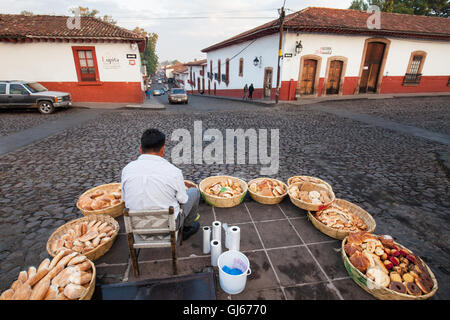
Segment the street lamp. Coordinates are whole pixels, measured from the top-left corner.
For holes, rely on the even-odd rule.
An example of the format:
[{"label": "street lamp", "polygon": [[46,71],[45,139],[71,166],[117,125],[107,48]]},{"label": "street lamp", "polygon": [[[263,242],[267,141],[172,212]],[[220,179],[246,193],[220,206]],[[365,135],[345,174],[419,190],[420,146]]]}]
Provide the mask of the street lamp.
[{"label": "street lamp", "polygon": [[255,57],[255,59],[253,61],[254,66],[257,67],[258,66],[260,61],[259,61],[258,57]]},{"label": "street lamp", "polygon": [[301,41],[297,41],[296,44],[295,50],[296,54],[298,54],[302,52],[303,47]]}]

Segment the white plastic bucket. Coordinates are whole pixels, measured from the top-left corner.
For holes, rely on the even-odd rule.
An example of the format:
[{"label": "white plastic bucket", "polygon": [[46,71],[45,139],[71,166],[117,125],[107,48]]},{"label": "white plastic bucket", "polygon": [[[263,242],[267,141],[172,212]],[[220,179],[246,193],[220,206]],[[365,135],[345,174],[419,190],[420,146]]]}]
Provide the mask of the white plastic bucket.
[{"label": "white plastic bucket", "polygon": [[[245,288],[247,276],[251,274],[250,264],[248,259],[245,255],[238,251],[230,250],[221,254],[218,259],[219,277],[219,282],[222,290],[229,294],[238,294],[242,292]],[[236,268],[240,269],[243,273],[239,275],[233,275],[223,272],[222,267],[227,266],[231,269]]]}]

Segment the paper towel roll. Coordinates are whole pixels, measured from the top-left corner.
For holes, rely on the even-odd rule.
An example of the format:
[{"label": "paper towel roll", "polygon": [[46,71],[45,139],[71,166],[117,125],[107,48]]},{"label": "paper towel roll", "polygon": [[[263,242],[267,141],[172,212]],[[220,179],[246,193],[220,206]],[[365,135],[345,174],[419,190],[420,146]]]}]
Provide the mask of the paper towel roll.
[{"label": "paper towel roll", "polygon": [[210,244],[211,250],[211,265],[213,266],[217,266],[218,258],[221,255],[222,251],[221,243],[217,240],[212,240]]},{"label": "paper towel roll", "polygon": [[232,226],[228,228],[227,237],[226,243],[227,242],[228,244],[229,251],[230,250],[240,251],[240,228],[236,226]]},{"label": "paper towel roll", "polygon": [[203,227],[203,253],[205,254],[209,254],[211,249],[210,245],[211,239],[211,227],[207,226]]},{"label": "paper towel roll", "polygon": [[212,239],[210,240],[218,240],[220,244],[221,242],[221,222],[219,221],[214,221],[212,224]]}]

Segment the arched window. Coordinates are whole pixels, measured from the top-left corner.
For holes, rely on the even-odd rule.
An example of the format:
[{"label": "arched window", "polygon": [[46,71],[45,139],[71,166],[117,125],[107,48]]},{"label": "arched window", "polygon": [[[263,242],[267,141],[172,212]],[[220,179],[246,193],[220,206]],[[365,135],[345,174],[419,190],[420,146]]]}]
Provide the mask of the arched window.
[{"label": "arched window", "polygon": [[244,61],[244,59],[242,58],[240,58],[239,63],[239,76],[242,77],[243,77]]},{"label": "arched window", "polygon": [[221,81],[221,61],[222,60],[218,59],[218,79],[217,79],[220,84]]},{"label": "arched window", "polygon": [[225,82],[228,87],[229,82],[230,70],[230,60],[228,59],[226,59],[226,69]]},{"label": "arched window", "polygon": [[422,72],[427,53],[423,51],[415,51],[411,53],[411,56],[409,61],[408,66],[404,79],[403,84],[404,86],[413,85],[419,85],[421,80]]}]

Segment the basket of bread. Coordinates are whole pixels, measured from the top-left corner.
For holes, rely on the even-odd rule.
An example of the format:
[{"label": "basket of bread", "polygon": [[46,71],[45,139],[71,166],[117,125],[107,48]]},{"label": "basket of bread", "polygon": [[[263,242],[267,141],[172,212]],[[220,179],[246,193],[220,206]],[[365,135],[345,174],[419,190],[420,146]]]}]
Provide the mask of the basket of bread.
[{"label": "basket of bread", "polygon": [[192,181],[188,180],[184,180],[184,182],[186,190],[188,190],[190,188],[197,188],[198,190],[198,185],[196,184]]},{"label": "basket of bread", "polygon": [[16,279],[9,288],[0,295],[0,300],[90,300],[94,292],[95,288],[96,272],[95,265],[85,256],[71,250],[60,250],[52,260],[48,259],[43,260],[38,267],[29,267],[27,271],[21,271]]},{"label": "basket of bread", "polygon": [[333,191],[330,185],[326,183],[321,180],[316,180],[311,179],[307,180],[293,183],[291,183],[288,188],[288,193],[291,200],[293,204],[302,209],[312,211],[318,211],[322,210],[326,208],[335,200],[335,196]]},{"label": "basket of bread", "polygon": [[315,212],[308,211],[308,215],[309,219],[316,228],[325,234],[336,239],[342,240],[352,232],[359,232],[363,231],[368,232],[374,232],[377,223],[369,213],[358,206],[352,203],[342,199],[336,199],[325,209]]},{"label": "basket of bread", "polygon": [[406,248],[395,242],[391,236],[387,235],[378,236],[365,232],[360,232],[356,233],[351,233],[343,240],[341,253],[346,268],[349,274],[356,283],[366,291],[378,299],[387,300],[424,300],[430,298],[436,293],[438,286],[435,276],[429,267],[424,263],[422,259]]},{"label": "basket of bread", "polygon": [[205,201],[210,205],[224,208],[233,207],[240,204],[244,200],[248,187],[246,182],[238,178],[229,176],[212,176],[201,181],[199,185],[199,189]]},{"label": "basket of bread", "polygon": [[293,176],[288,179],[287,184],[289,186],[292,184],[302,182],[309,182],[317,184],[321,184],[325,185],[329,188],[331,189],[331,186],[325,181],[321,179],[316,177],[306,176]]},{"label": "basket of bread", "polygon": [[277,204],[281,202],[287,194],[288,187],[281,181],[275,179],[267,178],[258,178],[251,180],[248,184],[249,188],[249,192],[252,199],[262,204]]},{"label": "basket of bread", "polygon": [[112,183],[98,186],[87,191],[81,195],[77,202],[77,206],[80,211],[85,215],[96,214],[106,214],[111,216],[115,218],[123,214],[123,211],[125,207],[125,203],[122,199],[121,184],[119,183]]},{"label": "basket of bread", "polygon": [[54,231],[47,242],[46,248],[48,253],[53,257],[59,250],[64,249],[72,250],[86,256],[89,260],[94,261],[110,250],[118,234],[120,228],[118,222],[110,216],[106,215],[90,215],[68,222]]}]

